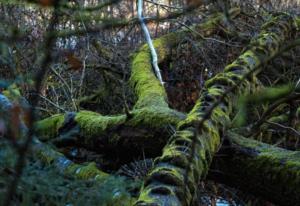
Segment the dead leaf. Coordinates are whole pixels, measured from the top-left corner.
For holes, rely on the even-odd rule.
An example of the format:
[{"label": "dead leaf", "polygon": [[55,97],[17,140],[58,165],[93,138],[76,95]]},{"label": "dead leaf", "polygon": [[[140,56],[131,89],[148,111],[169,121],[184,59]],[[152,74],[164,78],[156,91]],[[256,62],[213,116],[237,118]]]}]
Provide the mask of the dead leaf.
[{"label": "dead leaf", "polygon": [[0,119],[0,137],[3,137],[6,132],[6,128],[5,121],[2,119]]},{"label": "dead leaf", "polygon": [[14,104],[11,110],[10,123],[9,121],[10,129],[10,134],[12,139],[15,140],[19,138],[20,130],[20,124],[21,124],[20,120],[21,108],[19,104]]},{"label": "dead leaf", "polygon": [[38,0],[39,4],[46,7],[47,6],[53,6],[54,4],[54,0],[39,0],[39,2]]},{"label": "dead leaf", "polygon": [[67,61],[70,67],[69,68],[69,69],[77,71],[82,69],[83,68],[83,64],[82,63],[73,53],[67,52],[66,51],[65,55],[67,59]]}]

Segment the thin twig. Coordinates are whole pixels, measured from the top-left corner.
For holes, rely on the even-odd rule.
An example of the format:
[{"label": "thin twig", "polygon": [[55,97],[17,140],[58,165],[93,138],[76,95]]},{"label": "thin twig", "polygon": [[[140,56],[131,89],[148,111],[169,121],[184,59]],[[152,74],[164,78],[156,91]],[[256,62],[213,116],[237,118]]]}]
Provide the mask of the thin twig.
[{"label": "thin twig", "polygon": [[275,122],[267,121],[265,122],[271,125],[273,125],[277,127],[282,128],[286,130],[292,131],[297,137],[300,137],[300,132],[295,129],[291,127],[280,124]]},{"label": "thin twig", "polygon": [[205,37],[200,33],[196,31],[187,25],[183,23],[178,21],[179,24],[185,27],[193,33],[194,33],[199,36],[202,40],[213,41],[218,42],[218,43],[233,47],[243,47],[240,45],[236,45],[228,43],[224,41],[221,41],[221,40],[209,37]]},{"label": "thin twig", "polygon": [[[81,96],[82,92],[82,90],[83,86],[82,86],[84,81],[86,68],[86,62],[88,58],[88,54],[86,54],[83,61],[83,65],[81,66],[83,66],[81,75],[80,80],[79,87],[78,96]],[[90,43],[89,39],[90,39],[86,26],[82,18],[81,12],[80,14],[79,12],[80,19],[84,29],[86,31],[87,49],[87,53],[91,52],[90,51]],[[111,4],[114,3],[118,2],[120,0],[114,0],[110,2]],[[77,106],[76,109],[77,111]]]},{"label": "thin twig", "polygon": [[50,69],[61,81],[65,86],[67,89],[69,93],[69,96],[67,92],[65,92],[68,97],[71,101],[76,112],[77,110],[77,108],[76,103],[74,99],[72,94],[73,94],[72,90],[68,84],[65,80],[55,69],[51,67]]},{"label": "thin twig", "polygon": [[111,5],[120,2],[120,0],[111,0],[109,1],[105,1],[95,6],[93,6],[81,7],[78,3],[76,6],[72,6],[68,4],[62,4],[63,8],[69,9],[73,11],[77,11],[75,10],[89,12],[97,11],[103,9],[103,8]]},{"label": "thin twig", "polygon": [[138,0],[138,16],[141,26],[142,29],[144,33],[144,35],[150,50],[152,58],[152,65],[154,69],[155,74],[158,79],[163,87],[164,83],[162,79],[161,73],[158,64],[158,59],[157,54],[152,41],[150,34],[146,25],[144,21],[144,18],[142,13],[143,11],[143,0]]},{"label": "thin twig", "polygon": [[64,112],[68,112],[63,108],[61,107],[57,104],[53,102],[49,99],[46,97],[42,95],[38,94],[39,97],[43,99],[50,104],[58,109],[63,111]]},{"label": "thin twig", "polygon": [[259,127],[260,125],[264,123],[268,116],[280,105],[286,102],[300,98],[300,94],[290,94],[290,95],[277,101],[270,105],[270,106],[261,116],[259,120],[255,122],[251,127],[250,125],[250,131],[252,131]]},{"label": "thin twig", "polygon": [[300,84],[300,77],[296,84],[295,88],[297,89]]},{"label": "thin twig", "polygon": [[156,1],[150,0],[152,1],[148,0],[144,0],[147,2],[161,7],[172,9],[183,10],[183,8],[182,7],[178,7],[164,4],[160,3],[159,3]]}]

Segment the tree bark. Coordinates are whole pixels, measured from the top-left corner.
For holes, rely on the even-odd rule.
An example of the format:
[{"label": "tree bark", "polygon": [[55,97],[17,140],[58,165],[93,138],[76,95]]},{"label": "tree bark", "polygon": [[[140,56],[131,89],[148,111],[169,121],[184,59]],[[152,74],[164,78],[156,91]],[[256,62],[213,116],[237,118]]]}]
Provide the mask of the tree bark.
[{"label": "tree bark", "polygon": [[110,169],[116,168],[125,163],[132,161],[133,157],[137,157],[143,154],[149,157],[155,157],[161,154],[161,150],[164,146],[172,134],[170,129],[174,127],[179,121],[184,119],[187,115],[168,108],[160,108],[146,107],[141,109],[137,109],[131,112],[131,117],[129,118],[125,115],[107,116],[103,116],[95,112],[83,111],[76,113],[71,113],[55,115],[40,121],[36,123],[36,131],[41,141],[49,141],[58,146],[77,145],[102,154],[109,158],[115,159],[112,163]]},{"label": "tree bark", "polygon": [[249,193],[260,196],[278,205],[290,206],[299,205],[300,201],[300,151],[290,151],[276,147],[254,140],[243,137],[242,136],[232,132],[228,132],[226,135],[229,141],[228,145],[223,147],[219,152],[212,165],[212,169],[207,177]]}]

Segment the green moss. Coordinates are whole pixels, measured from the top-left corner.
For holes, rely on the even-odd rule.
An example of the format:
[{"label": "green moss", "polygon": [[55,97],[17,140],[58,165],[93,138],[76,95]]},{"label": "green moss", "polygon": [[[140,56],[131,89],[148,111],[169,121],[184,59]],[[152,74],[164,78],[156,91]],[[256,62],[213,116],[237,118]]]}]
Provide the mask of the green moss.
[{"label": "green moss", "polygon": [[87,137],[91,137],[98,136],[102,134],[109,128],[111,128],[125,123],[126,119],[126,115],[107,116],[103,116],[98,113],[94,112],[86,111],[81,111],[76,114],[75,118],[75,122],[79,125],[81,135]]},{"label": "green moss", "polygon": [[299,203],[300,199],[298,195],[300,191],[300,151],[291,151],[273,146],[257,141],[243,137],[232,132],[228,132],[228,137],[232,142],[236,151],[235,155],[227,163],[229,168],[223,168],[222,170],[226,169],[228,173],[235,175],[234,178],[242,188],[245,187],[248,189],[250,183],[254,185],[249,188],[256,188],[258,193],[262,196],[281,205],[296,205]]},{"label": "green moss", "polygon": [[[140,187],[140,182],[136,182],[134,183],[123,178],[116,176],[110,175],[98,169],[94,162],[88,163],[83,164],[83,165],[75,163],[66,158],[64,155],[54,150],[49,146],[35,139],[32,149],[33,153],[33,157],[43,162],[46,166],[50,166],[54,169],[61,175],[60,178],[69,178],[75,183],[81,182],[85,181],[86,189],[90,190],[92,184],[96,184],[95,180],[101,184],[102,188],[97,189],[101,189],[100,198],[98,193],[98,199],[102,199],[98,205],[132,205],[136,198],[130,196],[129,191]],[[67,180],[66,179],[63,183],[64,188]],[[72,199],[68,202],[77,202]],[[82,201],[80,205],[84,204],[86,203]],[[75,177],[76,181],[73,181]],[[91,204],[95,206],[95,203]]]},{"label": "green moss", "polygon": [[[203,116],[206,112],[208,108],[223,95],[224,91],[224,89],[211,85],[211,87],[207,88],[207,90],[197,101],[194,107],[188,115],[186,119],[178,123],[177,128],[180,128],[179,129],[191,126],[198,122],[200,122]],[[211,120],[214,122],[220,122],[217,124],[222,123],[225,127],[229,121],[228,113],[232,112],[231,111],[232,106],[230,102],[226,104],[220,103],[213,111],[211,116]]]},{"label": "green moss", "polygon": [[64,114],[57,114],[43,120],[39,121],[36,123],[35,124],[35,131],[38,135],[40,140],[47,140],[51,138],[55,137],[58,135],[58,131],[63,125],[65,117]]},{"label": "green moss", "polygon": [[[167,96],[164,88],[157,79],[154,74],[152,70],[151,57],[149,49],[147,45],[143,45],[134,56],[132,61],[131,68],[132,68],[130,82],[136,93],[138,99],[135,105],[136,109],[148,106],[167,107]],[[170,55],[170,49],[178,44],[191,30],[185,29],[183,30],[165,35],[153,41],[153,43],[158,55],[158,63],[160,63],[166,59],[166,57]],[[218,23],[224,20],[224,16],[219,13],[214,16],[208,19],[209,20],[192,28],[196,31],[200,31],[203,36],[207,36],[213,33],[218,27]],[[241,11],[238,9],[232,9],[229,14],[234,17]]]},{"label": "green moss", "polygon": [[298,17],[295,17],[295,27],[298,32],[300,29],[300,17],[296,16]]},{"label": "green moss", "polygon": [[[98,113],[94,112],[86,111],[81,111],[75,114],[75,121],[77,125],[78,125],[80,129],[80,133],[84,136],[93,136],[100,135],[107,130],[107,129],[124,123],[126,119],[126,115],[107,116],[103,116]],[[57,137],[59,129],[65,126],[64,124],[66,120],[66,115],[62,114],[58,114],[37,122],[35,125],[37,134],[39,135],[39,139],[43,140],[47,140],[51,138]]]},{"label": "green moss", "polygon": [[97,179],[95,180],[103,179],[103,177],[108,176],[107,174],[99,170],[94,162],[92,162],[85,165],[81,165],[75,164],[71,165],[67,168],[65,173],[67,174],[71,174],[77,178],[80,179]]},{"label": "green moss", "polygon": [[[229,116],[234,106],[236,92],[238,94],[251,92],[252,87],[250,81],[250,76],[245,78],[247,74],[256,71],[261,64],[266,62],[275,56],[281,45],[292,31],[290,24],[293,24],[289,15],[280,15],[264,26],[262,32],[256,39],[252,41],[248,49],[235,61],[224,69],[225,71],[208,81],[205,86],[206,88],[195,105],[192,111],[188,114],[187,118],[177,124],[178,130],[164,149],[161,157],[157,159],[155,168],[149,176],[146,185],[143,189],[137,205],[151,205],[150,202],[159,205],[164,205],[164,201],[173,200],[175,205],[188,205],[192,199],[193,192],[195,189],[195,184],[206,175],[210,163],[214,154],[218,149],[220,144],[220,132],[228,127],[230,120]],[[187,167],[191,173],[187,175],[194,183],[185,185],[181,177],[185,175]],[[207,119],[207,113],[214,105],[214,108]],[[189,162],[192,149],[194,153],[191,163]],[[239,86],[233,89],[231,88],[238,85]],[[196,143],[191,141],[196,139]],[[245,82],[240,83],[241,79]]]},{"label": "green moss", "polygon": [[108,177],[108,174],[103,172],[97,168],[95,163],[90,163],[87,165],[83,165],[77,164],[73,162],[66,158],[63,154],[56,151],[49,146],[43,143],[36,139],[33,145],[33,151],[35,155],[35,158],[37,158],[47,165],[52,165],[56,167],[62,174],[66,175],[80,179],[88,179],[95,178],[98,180],[104,180],[102,179]]},{"label": "green moss", "polygon": [[[153,105],[165,107],[167,106],[166,100],[167,98],[166,93],[164,89],[156,77],[152,70],[151,59],[150,53],[148,47],[143,46],[138,52],[133,59],[131,69],[132,67],[131,75],[131,79],[130,81],[136,92],[138,99],[136,103],[135,108],[139,108]],[[155,45],[158,46],[158,40]]]},{"label": "green moss", "polygon": [[[117,206],[132,205],[136,198],[131,197],[131,192],[136,190],[141,187],[141,182],[114,175],[105,176],[96,176],[94,179],[92,175],[89,179],[78,178],[71,174],[66,174],[62,167],[60,170],[54,163],[53,161],[51,165],[36,159],[35,153],[31,153],[33,157],[28,159],[26,164],[23,169],[22,175],[18,184],[18,189],[15,194],[19,198],[14,198],[11,205],[75,205],[110,206]],[[18,155],[9,142],[5,141],[2,137],[0,141],[0,171],[4,172],[8,168],[13,168],[18,157]],[[10,188],[11,176],[9,175],[0,175],[1,189],[5,191]],[[1,201],[3,198],[6,192],[1,192]]]},{"label": "green moss", "polygon": [[299,106],[296,112],[296,115],[299,119],[300,117],[300,108]]},{"label": "green moss", "polygon": [[294,86],[290,84],[286,85],[285,85],[278,87],[272,87],[260,89],[251,94],[240,96],[238,102],[238,112],[233,121],[233,125],[234,127],[238,127],[245,126],[248,112],[247,107],[247,105],[254,105],[273,102],[279,99],[286,97],[294,91]]},{"label": "green moss", "polygon": [[268,156],[276,158],[286,158],[292,160],[296,160],[299,164],[300,166],[300,152],[298,151],[290,151],[261,142],[252,139],[246,138],[233,132],[228,131],[228,135],[233,142],[246,148],[252,149],[258,152],[256,153],[263,156]]},{"label": "green moss", "polygon": [[294,86],[291,84],[287,84],[289,85],[285,85],[278,87],[273,87],[265,88],[260,91],[257,92],[250,96],[249,97],[251,102],[256,103],[271,102],[275,101],[288,95],[292,92],[294,91]]},{"label": "green moss", "polygon": [[[77,113],[62,115],[56,115],[41,121],[37,123],[37,131],[42,140],[48,140],[55,137],[58,142],[64,138],[74,138],[81,143],[91,148],[95,139],[99,140],[104,139],[105,144],[112,146],[118,145],[119,142],[131,142],[131,144],[135,144],[129,136],[123,136],[119,134],[117,128],[122,126],[134,129],[135,128],[144,128],[159,130],[163,133],[166,128],[171,125],[175,125],[186,117],[186,115],[166,107],[156,107],[152,106],[131,111],[131,117],[128,118],[126,115],[104,116],[94,112],[86,111],[81,111]],[[153,137],[153,133],[148,135],[143,135],[139,141],[146,140]],[[116,133],[113,135],[109,134],[115,129]],[[166,141],[166,139],[160,139],[161,143]]]},{"label": "green moss", "polygon": [[[152,195],[152,190],[145,187],[142,191],[139,196],[139,200],[134,204],[135,206],[152,205],[163,205],[165,204],[164,200],[158,197],[159,196]],[[163,187],[156,187],[158,188],[154,188],[158,191],[162,190],[161,191],[169,194],[168,205],[180,205],[180,202],[174,193],[172,193],[170,194],[169,188]]]},{"label": "green moss", "polygon": [[167,107],[150,106],[141,109],[137,109],[132,111],[132,113],[133,117],[126,122],[126,125],[133,126],[144,125],[150,127],[160,128],[164,125],[168,125],[169,124],[174,125],[185,118],[187,116],[186,115],[180,112],[178,112]]}]

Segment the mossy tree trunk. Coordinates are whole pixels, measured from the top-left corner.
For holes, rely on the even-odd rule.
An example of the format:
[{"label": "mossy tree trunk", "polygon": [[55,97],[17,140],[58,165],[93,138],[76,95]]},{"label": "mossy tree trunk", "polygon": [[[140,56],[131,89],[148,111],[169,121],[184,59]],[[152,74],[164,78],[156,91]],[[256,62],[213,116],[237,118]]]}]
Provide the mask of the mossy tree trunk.
[{"label": "mossy tree trunk", "polygon": [[[261,66],[277,55],[285,41],[291,37],[300,20],[286,14],[279,14],[263,26],[260,35],[252,40],[248,48],[232,63],[225,67],[224,71],[206,82],[204,91],[190,113],[186,114],[170,109],[167,103],[166,91],[156,78],[151,67],[151,58],[147,46],[143,46],[134,56],[132,60],[132,73],[130,82],[137,95],[137,101],[133,110],[128,115],[104,116],[93,112],[83,111],[76,113],[59,114],[35,123],[36,133],[41,141],[51,141],[56,144],[78,143],[86,147],[98,150],[106,154],[114,153],[119,157],[127,153],[133,160],[135,154],[143,151],[152,152],[154,156],[161,154],[155,161],[154,169],[147,175],[135,205],[143,206],[148,205],[192,205],[199,181],[205,178],[215,153],[220,149],[223,134],[231,123],[231,116],[235,107],[236,96],[254,91],[253,85],[257,72]],[[245,177],[250,178],[271,189],[276,187],[275,191],[279,198],[268,196],[266,188],[257,188],[260,194],[281,204],[287,197],[289,206],[300,202],[296,196],[299,191],[299,155],[271,147],[264,148],[259,142],[251,143],[232,134],[232,142],[240,147],[238,151],[246,151],[245,153],[235,152],[232,159],[226,160],[225,165],[221,168],[228,176],[236,178],[242,189],[247,185],[242,183],[243,177],[238,172],[241,168],[233,167],[228,169],[226,164],[234,164],[238,163],[243,166]],[[33,150],[46,164],[53,164],[65,174],[71,175],[83,179],[105,180],[110,175],[99,170],[94,163],[83,165],[73,163],[61,154],[38,140],[33,143]],[[188,31],[184,30],[179,32],[168,34],[154,41],[154,45],[157,50],[160,62],[164,61],[170,53],[169,49],[177,45]],[[218,24],[227,23],[226,19],[222,14],[218,14],[196,28],[204,35],[209,35],[216,31]],[[233,17],[239,14],[239,9],[232,9],[229,14]],[[177,128],[174,133],[168,132],[168,127]],[[266,180],[261,179],[261,174],[269,174]],[[296,179],[296,181],[286,177],[287,173]],[[251,168],[250,172],[246,172],[247,168]],[[285,182],[290,186],[284,186]],[[276,155],[271,158],[272,153]]]},{"label": "mossy tree trunk", "polygon": [[300,151],[290,151],[263,143],[244,137],[233,132],[227,132],[226,137],[229,144],[223,146],[219,152],[218,158],[215,158],[212,165],[212,169],[208,177],[239,189],[246,192],[257,195],[266,199],[279,205],[293,206],[300,204]]},{"label": "mossy tree trunk", "polygon": [[[186,114],[170,109],[167,103],[167,98],[165,90],[156,78],[152,70],[151,63],[151,58],[148,46],[144,45],[134,56],[132,60],[132,72],[130,82],[137,96],[137,101],[132,112],[130,110],[130,116],[126,115],[104,116],[97,113],[87,111],[83,111],[76,113],[58,114],[43,120],[36,123],[36,132],[42,141],[46,141],[50,140],[58,144],[66,144],[69,142],[76,142],[84,145],[89,148],[95,149],[109,155],[112,154],[119,156],[135,156],[144,152],[152,156],[156,156],[160,154],[161,150],[168,140],[171,135],[168,128],[176,126],[178,122],[186,118]],[[190,31],[186,29],[181,31],[168,34],[161,37],[153,42],[158,53],[160,63],[170,56],[171,49],[179,44],[182,40]],[[205,22],[193,28],[205,37],[210,35],[217,31],[219,26],[226,23],[226,19],[223,14],[218,13],[209,18]],[[233,8],[230,12],[231,18],[236,17],[241,10]]]},{"label": "mossy tree trunk", "polygon": [[206,87],[193,109],[188,115],[186,119],[178,123],[178,129],[164,149],[162,156],[156,159],[155,166],[147,178],[141,191],[140,197],[136,204],[141,206],[150,205],[189,205],[193,204],[193,198],[199,181],[205,177],[215,152],[219,149],[222,133],[227,127],[230,122],[230,115],[234,107],[234,100],[236,95],[251,92],[251,82],[255,79],[254,75],[261,65],[267,62],[275,56],[280,50],[282,44],[290,37],[294,30],[296,24],[294,18],[286,14],[282,14],[275,17],[263,26],[260,35],[250,43],[249,48],[231,64],[226,67],[223,72],[206,82]]}]

